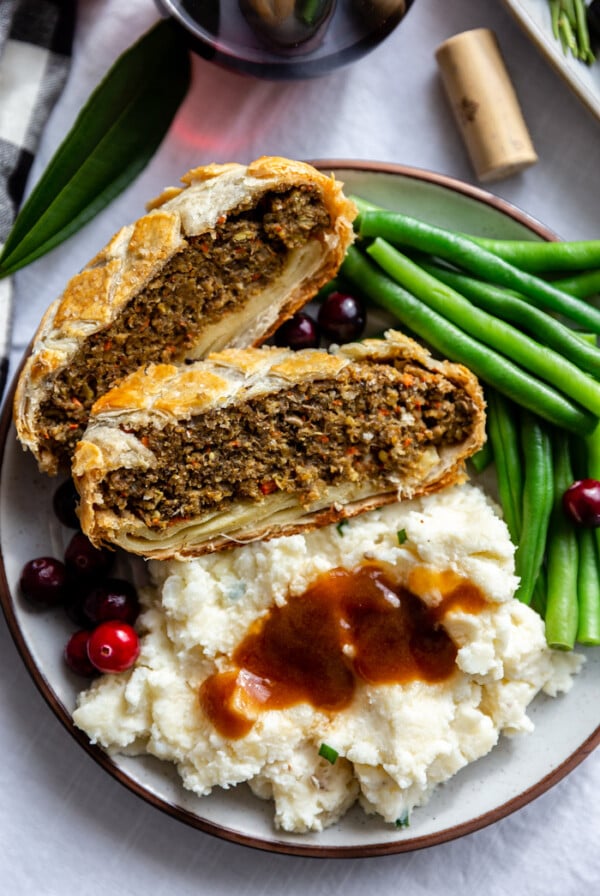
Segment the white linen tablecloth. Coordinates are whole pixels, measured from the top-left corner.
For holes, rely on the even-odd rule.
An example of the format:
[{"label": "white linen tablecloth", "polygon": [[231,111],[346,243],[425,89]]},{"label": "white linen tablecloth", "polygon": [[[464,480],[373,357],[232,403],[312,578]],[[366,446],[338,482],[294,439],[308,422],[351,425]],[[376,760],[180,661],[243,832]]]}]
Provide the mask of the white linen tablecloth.
[{"label": "white linen tablecloth", "polygon": [[[290,896],[348,896],[408,894],[566,896],[600,893],[600,756],[597,752],[541,798],[491,827],[428,850],[382,858],[317,860],[264,853],[224,842],[183,825],[139,800],[101,770],[62,728],[33,685],[2,622],[0,640],[0,892],[17,896],[76,896],[191,894],[252,896],[283,892]],[[540,158],[537,166],[490,188],[569,239],[600,236],[599,126],[523,34],[499,0],[417,0],[403,24],[382,46],[352,67],[314,81],[271,83],[229,73],[195,58],[192,89],[167,139],[141,177],[88,227],[15,277],[15,311],[11,365],[12,373],[45,307],[61,292],[68,278],[88,261],[120,225],[142,213],[145,202],[190,167],[211,161],[248,161],[264,153],[303,158],[349,158],[393,161],[476,182],[440,85],[433,51],[445,37],[481,25],[496,31]],[[65,90],[46,127],[30,179],[33,185],[92,89],[118,54],[158,18],[152,0],[80,0],[71,71]]]}]

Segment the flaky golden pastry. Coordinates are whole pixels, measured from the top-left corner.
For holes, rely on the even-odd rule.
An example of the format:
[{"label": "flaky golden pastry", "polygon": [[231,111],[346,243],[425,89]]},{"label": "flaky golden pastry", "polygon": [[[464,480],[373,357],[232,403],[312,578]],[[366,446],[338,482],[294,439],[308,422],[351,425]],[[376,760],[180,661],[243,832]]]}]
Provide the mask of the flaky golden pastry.
[{"label": "flaky golden pastry", "polygon": [[284,320],[304,304],[336,273],[351,239],[356,208],[343,194],[340,183],[309,165],[277,157],[263,157],[246,166],[234,163],[196,168],[182,177],[183,188],[170,188],[150,204],[148,213],[131,225],[121,229],[92,261],[69,282],[62,296],[51,305],[40,324],[16,389],[14,417],[20,442],[34,453],[42,470],[52,473],[70,464],[75,443],[82,434],[93,401],[140,365],[199,359],[226,346],[244,347],[261,344]]},{"label": "flaky golden pastry", "polygon": [[485,441],[483,396],[476,378],[463,366],[433,359],[418,343],[392,330],[386,336],[325,351],[269,348],[223,350],[185,368],[164,364],[137,371],[96,401],[87,430],[74,455],[73,477],[80,494],[80,518],[83,530],[95,544],[109,543],[144,556],[163,559],[196,556],[244,542],[298,532],[334,522],[399,499],[427,494],[464,478],[464,461]]}]

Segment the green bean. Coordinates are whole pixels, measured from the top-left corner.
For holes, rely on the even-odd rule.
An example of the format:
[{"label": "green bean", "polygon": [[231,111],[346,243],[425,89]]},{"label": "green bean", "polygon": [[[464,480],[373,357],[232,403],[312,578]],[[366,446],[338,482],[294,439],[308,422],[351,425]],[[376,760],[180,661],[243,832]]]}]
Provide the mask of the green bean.
[{"label": "green bean", "polygon": [[[488,345],[552,385],[595,414],[600,418],[600,384],[558,353],[540,344],[514,327],[476,307],[461,295],[431,275],[381,238],[377,238],[368,248],[368,252],[393,279],[434,310],[472,336]],[[586,342],[580,345],[585,348]]]},{"label": "green bean", "polygon": [[549,0],[551,15],[551,24],[553,36],[557,40],[562,39],[559,23],[560,11],[559,0]]},{"label": "green bean", "polygon": [[545,273],[553,271],[584,271],[600,266],[600,240],[563,241],[514,240],[489,238],[468,234],[461,234],[482,248],[520,269],[532,273]]},{"label": "green bean", "polygon": [[523,371],[515,364],[480,343],[433,311],[397,284],[360,252],[356,246],[351,246],[342,265],[342,276],[369,299],[395,316],[401,323],[447,358],[465,364],[483,381],[520,405],[526,407],[560,427],[581,435],[591,432],[596,423],[595,417],[541,381]]},{"label": "green bean", "polygon": [[530,606],[543,618],[545,618],[546,606],[546,579],[545,570],[541,569],[534,586],[533,593]]},{"label": "green bean", "polygon": [[589,433],[586,439],[587,459],[587,474],[586,478],[591,478],[600,480],[600,421],[597,426]]},{"label": "green bean", "polygon": [[516,571],[521,581],[516,593],[517,598],[527,604],[531,604],[543,565],[549,522],[553,504],[552,444],[547,427],[534,415],[524,411],[521,417],[521,442],[523,461],[522,524],[521,533],[515,559]]},{"label": "green bean", "polygon": [[355,195],[351,195],[350,197],[357,207],[359,213],[359,217],[356,221],[357,225],[360,218],[360,214],[366,211],[370,210],[374,210],[381,209],[381,206],[374,204],[369,201]]},{"label": "green bean", "polygon": [[[586,299],[600,293],[600,254],[598,260],[592,264],[583,265],[585,269],[568,277],[551,278],[552,285],[574,297],[582,299]],[[550,255],[564,251],[558,246],[571,246],[584,247],[591,244],[600,247],[600,240],[567,242],[563,241],[555,241],[547,242],[532,241],[490,240],[472,235],[466,235],[466,238],[483,245],[487,242],[505,245],[514,245],[517,241],[520,246],[530,245],[536,247],[535,252]],[[356,221],[356,226],[360,226],[360,214],[368,211],[385,210],[380,207],[360,197],[353,195],[352,199],[355,203],[359,211],[359,217]],[[539,272],[550,271],[550,267],[542,267]],[[548,249],[540,249],[539,246],[548,246]],[[534,251],[525,248],[524,252]],[[522,266],[515,262],[516,267]],[[509,260],[501,254],[504,260]],[[591,270],[587,269],[593,267],[597,269]],[[581,248],[575,251],[582,252]]]},{"label": "green bean", "polygon": [[[524,271],[544,273],[575,270],[573,275],[550,278],[552,284],[557,288],[577,298],[587,298],[600,292],[600,240],[574,241],[552,241],[495,239],[471,234],[459,234],[467,239],[477,244]],[[351,198],[359,209],[359,216],[356,220],[356,226],[360,227],[360,215],[367,211],[391,211],[353,194]]]},{"label": "green bean", "polygon": [[520,454],[519,433],[516,411],[501,395],[492,390],[486,390],[487,408],[487,426],[495,461],[498,491],[505,521],[514,544],[518,544],[521,537],[522,527],[522,518],[521,509],[523,486],[523,477]]},{"label": "green bean", "polygon": [[578,49],[578,58],[582,61],[589,65],[595,61],[595,54],[591,47],[590,36],[588,27],[586,5],[584,0],[575,0],[576,29]]},{"label": "green bean", "polygon": [[582,644],[589,645],[600,645],[600,560],[597,546],[593,531],[589,528],[581,527],[577,532],[579,555],[578,582],[578,599],[579,613],[577,635],[577,641]]},{"label": "green bean", "polygon": [[578,274],[552,281],[554,286],[567,293],[575,297],[582,299],[586,299],[591,298],[600,293],[600,269],[595,269]]},{"label": "green bean", "polygon": [[[581,528],[578,533],[580,554],[578,584],[579,620],[577,639],[580,643],[588,645],[600,645],[600,529]],[[579,448],[575,473],[577,479],[588,478],[600,478],[600,424],[583,443],[577,441],[576,444]],[[594,338],[589,334],[581,334],[581,338],[589,342]]]},{"label": "green bean", "polygon": [[569,440],[567,434],[555,432],[553,436],[554,488],[553,504],[546,550],[547,588],[547,596],[545,618],[547,642],[551,647],[568,650],[572,649],[575,643],[578,627],[578,546],[577,533],[563,510],[562,496],[573,480],[569,447]]},{"label": "green bean", "polygon": [[362,237],[380,237],[392,243],[410,247],[434,256],[438,256],[487,280],[517,291],[527,297],[532,304],[564,315],[574,322],[600,334],[600,310],[563,292],[547,282],[513,266],[466,238],[399,213],[376,210],[365,210],[359,216],[359,232]]},{"label": "green bean", "polygon": [[493,461],[493,450],[489,438],[484,444],[470,459],[470,461],[476,473],[482,473]]},{"label": "green bean", "polygon": [[442,266],[424,262],[419,263],[424,269],[489,313],[518,325],[534,334],[538,340],[556,351],[585,371],[600,378],[600,349],[581,340],[578,334],[546,313],[530,305],[515,293]]},{"label": "green bean", "polygon": [[552,30],[555,39],[560,42],[564,54],[568,56],[569,52],[577,59],[588,65],[592,64],[596,58],[591,46],[585,0],[549,0],[549,4]]},{"label": "green bean", "polygon": [[[589,434],[585,440],[586,456],[585,478],[600,480],[600,421],[593,431]],[[600,526],[592,530],[596,546],[597,553],[600,558]],[[593,607],[591,600],[587,607],[588,614]],[[588,620],[587,625],[592,625]],[[600,614],[600,607],[598,610]]]}]

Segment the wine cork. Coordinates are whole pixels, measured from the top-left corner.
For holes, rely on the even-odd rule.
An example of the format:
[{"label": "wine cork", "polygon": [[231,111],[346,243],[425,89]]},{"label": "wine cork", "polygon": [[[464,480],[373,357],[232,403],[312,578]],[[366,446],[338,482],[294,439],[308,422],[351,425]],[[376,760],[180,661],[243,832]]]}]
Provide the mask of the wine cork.
[{"label": "wine cork", "polygon": [[480,28],[461,33],[447,40],[438,47],[435,54],[446,93],[478,179],[483,182],[498,180],[519,172],[534,164],[538,158],[534,148],[513,86],[505,65],[494,33],[488,29]]}]

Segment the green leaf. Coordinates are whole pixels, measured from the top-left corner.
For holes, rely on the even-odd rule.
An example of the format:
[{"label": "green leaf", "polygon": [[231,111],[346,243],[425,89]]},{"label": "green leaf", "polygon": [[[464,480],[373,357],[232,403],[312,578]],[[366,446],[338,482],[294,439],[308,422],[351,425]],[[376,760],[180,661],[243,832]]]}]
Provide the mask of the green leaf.
[{"label": "green leaf", "polygon": [[0,256],[0,277],[10,274],[46,253],[79,229],[131,183],[152,157],[165,135],[188,89],[190,81],[189,53],[179,33],[169,19],[159,22],[117,60],[82,108],[72,128],[58,149],[18,215]]}]

